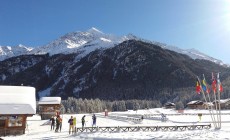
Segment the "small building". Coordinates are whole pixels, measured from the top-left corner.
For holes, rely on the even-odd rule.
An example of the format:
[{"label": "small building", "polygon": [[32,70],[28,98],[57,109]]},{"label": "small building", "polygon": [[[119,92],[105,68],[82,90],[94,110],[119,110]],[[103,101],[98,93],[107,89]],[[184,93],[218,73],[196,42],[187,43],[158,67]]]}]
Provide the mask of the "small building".
[{"label": "small building", "polygon": [[34,87],[16,86],[0,86],[0,136],[14,135],[25,134],[26,122],[28,116],[32,116],[37,113],[36,112],[36,102],[35,89]]},{"label": "small building", "polygon": [[168,102],[164,104],[164,106],[166,109],[170,109],[175,108],[175,104],[171,102]]},{"label": "small building", "polygon": [[[230,99],[224,99],[220,100],[220,105],[221,109],[230,109]],[[216,101],[213,102],[214,106],[215,106],[217,102],[217,105],[219,105],[219,101],[214,102]]]},{"label": "small building", "polygon": [[41,118],[42,120],[49,119],[53,116],[54,116],[60,113],[61,103],[61,97],[41,97],[38,103],[39,113],[41,116]]},{"label": "small building", "polygon": [[197,101],[192,101],[188,103],[187,102],[187,107],[190,109],[205,109],[205,106],[203,101],[195,100]]}]

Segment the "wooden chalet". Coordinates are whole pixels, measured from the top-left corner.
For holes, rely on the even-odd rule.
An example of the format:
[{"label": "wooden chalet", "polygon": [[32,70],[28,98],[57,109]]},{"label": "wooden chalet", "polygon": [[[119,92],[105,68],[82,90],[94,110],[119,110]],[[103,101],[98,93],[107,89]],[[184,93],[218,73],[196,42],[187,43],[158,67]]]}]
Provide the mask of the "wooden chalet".
[{"label": "wooden chalet", "polygon": [[[220,105],[221,109],[230,109],[230,99],[224,99],[220,100]],[[214,102],[216,101],[213,102],[213,103],[215,107],[216,102],[218,106],[219,105],[219,101]]]},{"label": "wooden chalet", "polygon": [[53,116],[54,116],[60,113],[61,103],[61,97],[41,97],[38,103],[39,113],[41,116],[41,118],[42,120],[49,119]]},{"label": "wooden chalet", "polygon": [[164,106],[166,109],[170,109],[175,108],[175,104],[171,102],[168,102],[164,104]]},{"label": "wooden chalet", "polygon": [[207,109],[211,106],[213,106],[213,104],[211,103],[206,103],[202,101],[198,100],[194,101],[192,101],[188,103],[187,104],[187,108],[192,109]]},{"label": "wooden chalet", "polygon": [[27,117],[36,114],[36,103],[35,88],[31,87],[19,86],[0,86],[0,136],[15,135],[25,134],[26,124]]},{"label": "wooden chalet", "polygon": [[187,108],[192,109],[205,109],[204,102],[202,101],[196,100],[198,101],[192,101],[188,103],[187,104]]}]

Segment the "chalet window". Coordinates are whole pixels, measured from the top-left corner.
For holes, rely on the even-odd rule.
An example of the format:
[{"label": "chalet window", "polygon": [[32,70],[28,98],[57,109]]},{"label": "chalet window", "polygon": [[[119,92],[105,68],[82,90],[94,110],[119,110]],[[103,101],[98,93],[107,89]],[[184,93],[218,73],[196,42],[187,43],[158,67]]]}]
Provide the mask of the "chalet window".
[{"label": "chalet window", "polygon": [[3,127],[5,127],[5,125],[7,117],[3,116],[0,116],[0,128]]},{"label": "chalet window", "polygon": [[18,127],[22,126],[23,121],[23,117],[17,116],[11,116],[10,118],[9,116],[9,121],[8,126],[11,127],[15,127],[20,126]]},{"label": "chalet window", "polygon": [[0,120],[0,128],[3,127],[5,127],[5,120]]},{"label": "chalet window", "polygon": [[43,107],[42,109],[42,106],[39,106],[39,111],[42,111]]},{"label": "chalet window", "polygon": [[46,107],[46,111],[54,111],[54,107]]}]

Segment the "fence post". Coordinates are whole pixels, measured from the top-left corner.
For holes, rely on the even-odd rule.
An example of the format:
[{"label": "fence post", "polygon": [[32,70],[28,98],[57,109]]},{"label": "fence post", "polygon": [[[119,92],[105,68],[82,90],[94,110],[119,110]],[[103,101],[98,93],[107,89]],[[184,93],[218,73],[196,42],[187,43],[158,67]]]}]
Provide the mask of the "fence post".
[{"label": "fence post", "polygon": [[117,128],[117,132],[120,132],[120,127],[118,126]]},{"label": "fence post", "polygon": [[99,129],[97,125],[96,130],[97,132]]}]

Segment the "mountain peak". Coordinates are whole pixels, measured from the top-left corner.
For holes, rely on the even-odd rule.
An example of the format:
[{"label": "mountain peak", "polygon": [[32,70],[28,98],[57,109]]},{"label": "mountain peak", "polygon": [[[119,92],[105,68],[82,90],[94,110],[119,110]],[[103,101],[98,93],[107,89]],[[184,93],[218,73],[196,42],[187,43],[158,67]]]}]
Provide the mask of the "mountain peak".
[{"label": "mountain peak", "polygon": [[168,45],[163,43],[151,41],[138,37],[132,34],[130,34],[123,36],[116,36],[111,34],[107,34],[94,27],[91,28],[85,31],[79,31],[68,33],[65,35],[55,40],[44,46],[42,46],[34,48],[29,47],[19,44],[18,46],[12,47],[8,46],[4,47],[5,46],[0,46],[1,52],[0,57],[0,61],[10,57],[16,56],[24,54],[41,54],[48,53],[51,55],[62,53],[67,54],[67,53],[80,52],[85,55],[94,50],[100,48],[106,48],[113,47],[118,44],[124,41],[129,40],[135,40],[142,41],[148,43],[154,44],[163,48],[167,49],[187,55],[194,59],[202,59],[209,60],[216,63],[221,64],[223,64],[223,62],[212,57],[206,55],[194,49],[189,49],[187,50],[181,49],[177,47]]},{"label": "mountain peak", "polygon": [[103,32],[94,27],[93,27],[88,30],[87,31],[87,32],[95,34],[105,34]]}]

